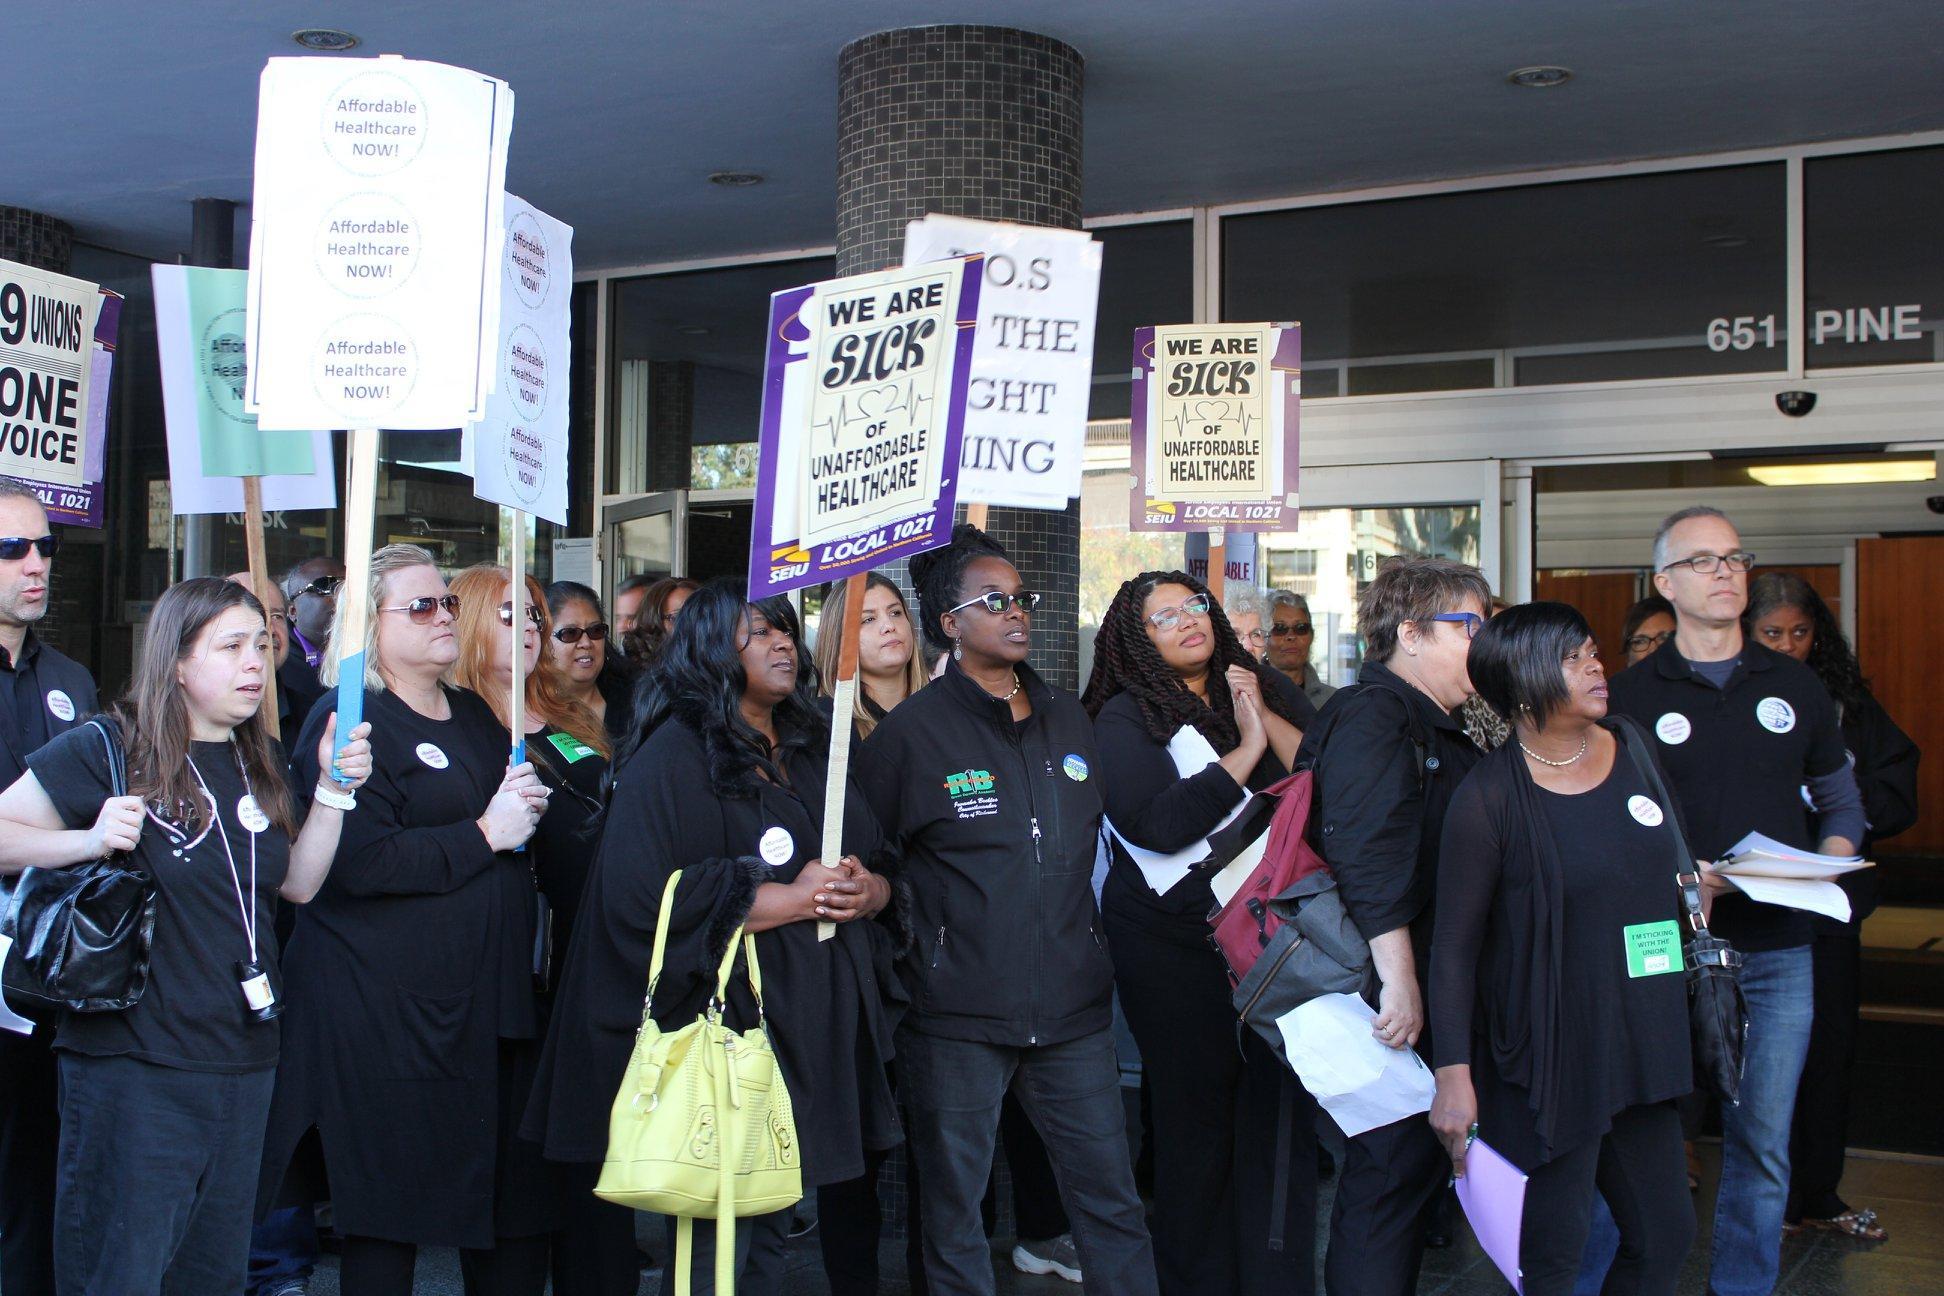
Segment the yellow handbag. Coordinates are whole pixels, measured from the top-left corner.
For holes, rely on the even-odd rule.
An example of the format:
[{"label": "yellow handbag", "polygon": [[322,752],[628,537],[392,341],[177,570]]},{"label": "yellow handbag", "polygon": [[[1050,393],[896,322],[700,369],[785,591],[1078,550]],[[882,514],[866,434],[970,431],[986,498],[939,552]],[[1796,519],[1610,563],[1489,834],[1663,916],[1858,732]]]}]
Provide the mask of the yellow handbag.
[{"label": "yellow handbag", "polygon": [[[713,997],[695,1023],[665,1034],[651,1017],[652,999],[663,965],[674,896],[681,871],[669,877],[658,918],[643,1018],[630,1060],[612,1108],[607,1154],[595,1193],[604,1200],[677,1218],[674,1292],[690,1291],[694,1218],[716,1219],[715,1292],[728,1296],[734,1291],[734,1218],[766,1214],[793,1205],[802,1197],[801,1161],[791,1102],[766,1031],[756,941],[739,927],[727,943]],[[737,1034],[721,1022],[738,945],[747,951],[748,976],[759,1008],[757,1025]]]}]

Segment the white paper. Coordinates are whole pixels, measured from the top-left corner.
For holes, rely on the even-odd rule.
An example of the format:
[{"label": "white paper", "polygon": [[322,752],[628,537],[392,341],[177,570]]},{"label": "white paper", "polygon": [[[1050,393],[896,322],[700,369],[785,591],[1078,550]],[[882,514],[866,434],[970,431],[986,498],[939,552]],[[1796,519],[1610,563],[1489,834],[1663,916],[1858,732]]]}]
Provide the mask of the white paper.
[{"label": "white paper", "polygon": [[[170,508],[175,515],[243,513],[244,507],[242,478],[232,476],[204,476],[199,469],[202,455],[196,390],[198,370],[193,355],[188,303],[181,266],[152,266],[152,277],[170,472]],[[259,478],[265,512],[337,508],[337,489],[330,431],[312,429],[312,462],[324,470],[308,475],[272,475]]]},{"label": "white paper", "polygon": [[1755,901],[1818,913],[1842,922],[1848,922],[1853,911],[1848,895],[1835,883],[1828,881],[1743,874],[1716,870],[1724,875],[1731,884]]},{"label": "white paper", "polygon": [[532,513],[562,526],[567,524],[572,265],[571,252],[572,229],[512,194],[504,196],[505,231],[501,261],[504,268],[495,359],[498,377],[486,403],[486,418],[472,429],[470,465],[476,497]]},{"label": "white paper", "polygon": [[906,267],[982,251],[985,260],[961,452],[960,502],[1061,510],[1080,493],[1101,265],[1101,245],[1086,233],[930,214],[907,225],[904,259]]},{"label": "white paper", "polygon": [[[24,1035],[32,1034],[34,1023],[16,1013],[0,998],[0,1028],[9,1031]],[[0,963],[4,963],[13,943],[13,937],[0,935]]]},{"label": "white paper", "polygon": [[1265,853],[1270,834],[1266,831],[1260,834],[1227,865],[1210,879],[1211,891],[1217,906],[1226,906],[1261,861]]},{"label": "white paper", "polygon": [[1786,845],[1762,834],[1751,832],[1727,851],[1715,867],[1723,873],[1781,878],[1827,879],[1875,865],[1858,856],[1830,856]]},{"label": "white paper", "polygon": [[94,338],[101,302],[97,284],[0,259],[0,362],[12,375],[6,438],[0,439],[0,474],[34,482],[75,487],[85,482],[94,365]]},{"label": "white paper", "polygon": [[[1131,844],[1109,820],[1104,820],[1108,830],[1129,854],[1141,871],[1149,887],[1158,894],[1164,894],[1183,879],[1193,867],[1207,861],[1210,851],[1207,837],[1179,851],[1164,853],[1147,850]],[[1192,777],[1220,759],[1205,736],[1191,726],[1185,724],[1171,739],[1167,750],[1182,778]],[[1211,830],[1210,837],[1220,832],[1242,814],[1253,795],[1244,787],[1241,801]]]},{"label": "white paper", "polygon": [[557,581],[573,581],[590,587],[594,586],[594,540],[590,538],[563,538],[552,541],[552,580]]},{"label": "white paper", "polygon": [[425,61],[331,57],[271,58],[260,79],[250,266],[248,406],[266,430],[374,426],[423,430],[457,428],[481,419],[495,368],[505,165],[513,115],[513,94],[505,83],[479,73]]},{"label": "white paper", "polygon": [[1371,1033],[1376,1013],[1355,994],[1325,994],[1303,1004],[1277,1019],[1289,1061],[1304,1085],[1349,1137],[1428,1111],[1435,1093],[1435,1078],[1413,1050],[1388,1048]]}]

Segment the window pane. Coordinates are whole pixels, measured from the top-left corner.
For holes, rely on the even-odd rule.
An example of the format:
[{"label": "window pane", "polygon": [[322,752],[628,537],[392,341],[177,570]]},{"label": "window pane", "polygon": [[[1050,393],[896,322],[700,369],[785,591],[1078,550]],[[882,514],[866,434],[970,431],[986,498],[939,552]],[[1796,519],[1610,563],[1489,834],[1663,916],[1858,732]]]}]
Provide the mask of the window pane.
[{"label": "window pane", "polygon": [[1120,226],[1092,231],[1102,246],[1102,276],[1095,338],[1094,379],[1089,418],[1093,420],[1129,418],[1133,332],[1142,326],[1193,322],[1193,224],[1186,220],[1143,225]]},{"label": "window pane", "polygon": [[612,304],[614,369],[607,474],[610,492],[629,493],[678,488],[736,485],[736,453],[713,448],[756,442],[759,430],[770,295],[779,290],[833,278],[836,268],[831,258],[813,258],[631,279],[614,283]]},{"label": "window pane", "polygon": [[1472,192],[1237,216],[1222,223],[1224,320],[1298,320],[1303,324],[1304,394],[1310,397],[1773,371],[1786,367],[1784,170],[1780,163]]},{"label": "window pane", "polygon": [[1805,299],[1809,366],[1826,367],[1936,362],[1944,359],[1944,263],[1937,254],[1937,214],[1944,201],[1944,147],[1809,159],[1805,164]]}]

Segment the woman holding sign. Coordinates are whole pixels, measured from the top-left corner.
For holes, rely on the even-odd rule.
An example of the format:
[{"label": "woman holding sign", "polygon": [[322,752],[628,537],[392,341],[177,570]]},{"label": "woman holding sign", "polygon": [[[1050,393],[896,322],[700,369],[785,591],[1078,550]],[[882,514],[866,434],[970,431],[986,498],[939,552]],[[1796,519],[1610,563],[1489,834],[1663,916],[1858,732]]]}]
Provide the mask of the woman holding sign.
[{"label": "woman holding sign", "polygon": [[[602,840],[587,887],[580,931],[565,970],[526,1128],[551,1158],[593,1175],[606,1155],[610,1115],[640,1022],[663,893],[677,870],[666,962],[651,1008],[666,1030],[691,1023],[712,996],[721,955],[739,929],[755,935],[764,989],[763,1012],[793,1105],[805,1191],[861,1175],[867,1160],[901,1138],[886,1074],[894,1018],[890,928],[874,920],[893,899],[887,857],[870,811],[853,790],[844,819],[845,857],[832,868],[815,857],[821,839],[829,724],[798,688],[797,643],[745,598],[740,582],[716,581],[689,599],[640,698],[638,725],[617,754]],[[790,1211],[737,1221],[738,1290],[779,1292]],[[725,1019],[738,1032],[755,1026],[759,1013],[745,975],[733,976]],[[714,1248],[713,1223],[705,1217],[695,1223],[694,1251],[705,1258]],[[695,1291],[705,1291],[712,1271],[699,1263]],[[831,940],[818,940],[818,923],[836,924]]]},{"label": "woman holding sign", "polygon": [[911,1146],[922,1176],[926,1271],[933,1296],[992,1292],[994,1281],[980,1214],[1004,1093],[1014,1088],[1046,1142],[1058,1175],[1086,1283],[1096,1290],[1131,1296],[1155,1292],[1153,1253],[1127,1154],[1111,1025],[1112,973],[1090,884],[1102,812],[1092,727],[1077,698],[1049,687],[1026,663],[1037,600],[1001,547],[973,526],[960,525],[950,544],[912,559],[926,638],[951,657],[941,677],[886,716],[859,754],[857,779],[904,858],[912,881],[917,949],[902,965],[915,1004],[898,1040],[899,1079],[912,1119]]},{"label": "woman holding sign", "polygon": [[[62,1092],[55,1244],[57,1285],[62,1292],[241,1292],[245,1281],[257,1171],[278,1054],[282,980],[272,923],[278,897],[304,904],[325,882],[346,820],[341,805],[319,801],[307,816],[295,808],[259,706],[272,655],[263,606],[242,586],[205,576],[171,586],[156,603],[128,694],[102,730],[91,723],[62,734],[28,758],[28,771],[0,796],[0,873],[62,868],[123,851],[154,880],[157,900],[149,979],[141,998],[126,1011],[66,1014],[57,1033]],[[371,754],[362,726],[335,766],[334,802],[370,774]],[[309,739],[318,767],[329,765],[336,729],[328,722],[314,727]],[[128,795],[112,795],[108,733],[125,755]]]},{"label": "woman holding sign", "polygon": [[[1141,1053],[1152,1104],[1155,1169],[1154,1241],[1160,1288],[1166,1295],[1264,1296],[1313,1290],[1316,1184],[1315,1105],[1254,1030],[1239,1030],[1223,959],[1209,944],[1210,870],[1191,867],[1206,855],[1206,838],[1240,809],[1248,795],[1285,777],[1314,711],[1297,684],[1247,651],[1202,583],[1180,571],[1153,571],[1124,582],[1102,619],[1084,705],[1094,718],[1112,858],[1101,901],[1122,1007]],[[1271,1219],[1271,1202],[1287,1200],[1283,1216]]]},{"label": "woman holding sign", "polygon": [[1565,604],[1542,602],[1511,608],[1489,621],[1470,648],[1469,671],[1480,696],[1514,724],[1514,740],[1484,759],[1458,789],[1443,825],[1430,995],[1437,1091],[1429,1117],[1460,1176],[1473,1136],[1528,1174],[1519,1256],[1527,1296],[1572,1291],[1597,1190],[1611,1208],[1622,1239],[1605,1290],[1673,1294],[1695,1229],[1675,1100],[1693,1088],[1681,901],[1674,875],[1692,867],[1650,743],[1607,717],[1607,680],[1588,624]]},{"label": "woman holding sign", "polygon": [[[301,1141],[316,1130],[343,1245],[342,1286],[365,1295],[409,1294],[419,1245],[459,1246],[472,1285],[537,1294],[546,1280],[547,1233],[557,1224],[552,1186],[524,1182],[510,1145],[515,1108],[527,1095],[522,1070],[541,1030],[532,979],[534,887],[529,857],[518,853],[546,808],[549,793],[528,764],[508,769],[508,733],[481,697],[442,682],[460,653],[454,620],[459,606],[424,548],[396,543],[373,552],[367,612],[365,710],[374,723],[376,772],[348,818],[330,881],[299,918],[287,956],[290,1022],[266,1144],[264,1189],[275,1193]],[[301,774],[334,712],[334,693],[315,704],[298,747]],[[322,674],[335,685],[347,606],[340,601]]]}]

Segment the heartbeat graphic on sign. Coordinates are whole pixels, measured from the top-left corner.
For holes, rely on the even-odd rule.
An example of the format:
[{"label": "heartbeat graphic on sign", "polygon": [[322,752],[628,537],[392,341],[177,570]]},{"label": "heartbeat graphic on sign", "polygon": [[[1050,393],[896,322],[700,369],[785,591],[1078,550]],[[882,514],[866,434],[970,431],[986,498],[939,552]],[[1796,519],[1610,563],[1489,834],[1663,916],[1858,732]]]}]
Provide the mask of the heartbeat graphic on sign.
[{"label": "heartbeat graphic on sign", "polygon": [[[1227,422],[1233,417],[1226,402],[1204,402],[1197,403],[1194,414],[1185,406],[1179,409],[1173,419],[1177,426],[1178,435],[1187,436],[1191,426],[1199,427]],[[1254,416],[1245,408],[1239,413],[1240,421],[1239,435],[1248,435]],[[1211,418],[1206,412],[1211,403],[1217,407],[1218,412]]]},{"label": "heartbeat graphic on sign", "polygon": [[841,398],[829,412],[829,417],[812,424],[813,431],[827,429],[832,447],[836,446],[843,430],[857,423],[880,421],[892,413],[905,412],[908,423],[917,424],[920,420],[923,407],[934,399],[922,391],[916,380],[909,380],[901,384],[867,390]]}]

